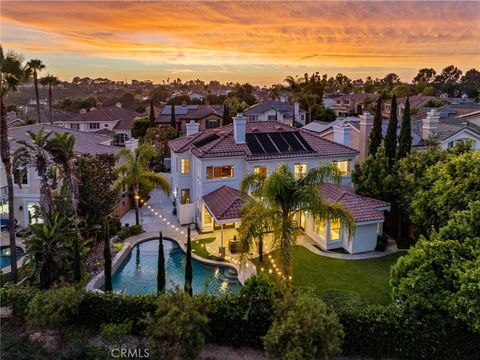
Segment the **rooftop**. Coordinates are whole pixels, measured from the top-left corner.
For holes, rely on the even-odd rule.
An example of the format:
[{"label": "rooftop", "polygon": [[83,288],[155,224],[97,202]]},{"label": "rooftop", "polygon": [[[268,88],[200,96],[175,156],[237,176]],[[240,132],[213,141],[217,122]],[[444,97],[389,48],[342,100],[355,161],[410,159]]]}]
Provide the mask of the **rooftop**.
[{"label": "rooftop", "polygon": [[[244,116],[255,115],[260,115],[264,113],[273,109],[274,110],[281,113],[293,113],[294,106],[286,102],[274,100],[272,101],[266,101],[253,105],[244,111]],[[300,109],[300,113],[305,113],[305,110]]]},{"label": "rooftop", "polygon": [[67,120],[64,120],[64,122],[91,122],[114,121],[120,121],[115,125],[114,129],[132,129],[134,119],[142,115],[132,111],[119,107],[115,106],[111,106],[109,107],[105,107],[97,108],[93,110],[83,113],[81,113]]},{"label": "rooftop", "polygon": [[240,219],[240,212],[246,201],[246,198],[242,196],[240,191],[224,185],[204,196],[203,197],[203,201],[216,220]]}]

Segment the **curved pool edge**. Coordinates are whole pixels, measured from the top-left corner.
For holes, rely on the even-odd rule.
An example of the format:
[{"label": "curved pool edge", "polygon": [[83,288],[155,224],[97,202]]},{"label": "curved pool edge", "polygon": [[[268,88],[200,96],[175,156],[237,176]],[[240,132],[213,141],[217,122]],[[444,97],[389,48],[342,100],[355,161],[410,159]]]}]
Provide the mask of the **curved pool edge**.
[{"label": "curved pool edge", "polygon": [[[135,246],[150,240],[158,240],[158,232],[144,232],[144,233],[127,238],[122,249],[118,252],[112,260],[112,276],[122,264],[125,259],[131,252]],[[247,260],[247,266],[241,268],[239,265],[228,262],[217,261],[203,258],[192,252],[192,258],[201,263],[212,266],[230,267],[236,270],[238,279],[241,285],[250,277],[256,274],[256,269],[252,262]],[[86,291],[95,292],[104,292],[99,288],[104,282],[104,270],[102,270],[91,279],[85,287]],[[163,232],[164,240],[174,241],[186,254],[186,248],[184,242],[176,240],[177,233],[173,234],[167,232]]]},{"label": "curved pool edge", "polygon": [[[16,245],[17,247],[21,248],[24,253],[23,256],[18,259],[17,260],[17,271],[23,266],[26,258],[25,257],[25,246],[23,243],[17,242]],[[0,271],[2,276],[6,275],[11,273],[11,265],[8,266],[0,269]],[[7,247],[10,245],[0,245],[3,247]]]}]

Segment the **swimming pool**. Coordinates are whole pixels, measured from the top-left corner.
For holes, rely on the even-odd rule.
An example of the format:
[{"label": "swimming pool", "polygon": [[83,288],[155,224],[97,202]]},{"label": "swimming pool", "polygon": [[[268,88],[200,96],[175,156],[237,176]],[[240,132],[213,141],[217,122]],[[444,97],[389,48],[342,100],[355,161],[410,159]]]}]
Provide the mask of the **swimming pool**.
[{"label": "swimming pool", "polygon": [[[10,247],[8,246],[4,246],[0,247],[0,268],[2,269],[11,265],[10,252]],[[17,247],[17,252],[16,257],[18,261],[24,254],[24,251],[19,247]]]},{"label": "swimming pool", "polygon": [[[158,240],[148,240],[133,247],[131,252],[112,276],[112,282],[114,291],[132,295],[141,294],[156,293],[157,289]],[[241,287],[235,270],[229,267],[206,265],[192,258],[193,278],[193,292],[198,293],[205,292],[214,294],[237,293]],[[177,286],[182,290],[184,287],[185,261],[186,255],[175,241],[164,239],[163,242],[165,261],[166,285],[167,290],[172,290]]]}]

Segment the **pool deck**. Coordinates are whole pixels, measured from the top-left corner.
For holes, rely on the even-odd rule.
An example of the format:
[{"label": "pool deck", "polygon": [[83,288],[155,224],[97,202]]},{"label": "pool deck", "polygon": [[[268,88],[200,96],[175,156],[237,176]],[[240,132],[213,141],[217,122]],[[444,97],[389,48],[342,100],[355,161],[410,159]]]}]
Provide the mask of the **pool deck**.
[{"label": "pool deck", "polygon": [[[7,231],[1,231],[0,238],[0,246],[5,247],[3,246],[8,246],[10,245],[9,238],[9,232]],[[25,250],[24,238],[16,237],[16,246],[20,247],[24,252]],[[21,268],[25,259],[25,256],[23,256],[17,260],[17,269]],[[11,272],[11,266],[8,266],[1,269],[1,273],[3,274],[7,274]]]}]

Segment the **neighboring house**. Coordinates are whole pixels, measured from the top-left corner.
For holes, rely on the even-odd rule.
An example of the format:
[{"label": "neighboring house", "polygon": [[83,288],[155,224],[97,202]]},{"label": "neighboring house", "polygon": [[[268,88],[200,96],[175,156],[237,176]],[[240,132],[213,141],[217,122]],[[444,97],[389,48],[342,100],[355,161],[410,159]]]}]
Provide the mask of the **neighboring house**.
[{"label": "neighboring house", "polygon": [[[177,130],[185,134],[186,132],[186,124],[192,121],[199,124],[201,130],[216,128],[222,126],[223,118],[223,105],[175,105],[175,118]],[[172,105],[167,105],[162,109],[155,122],[162,125],[171,125],[171,115]]]},{"label": "neighboring house", "polygon": [[204,96],[203,95],[196,92],[191,92],[187,95],[193,102],[193,100],[202,101],[204,100]]},{"label": "neighboring house", "polygon": [[[8,130],[12,155],[21,145],[17,143],[20,139],[31,143],[31,139],[27,132],[28,131],[36,133],[43,127],[46,132],[55,133],[71,133],[75,138],[75,150],[77,154],[117,154],[120,148],[111,145],[111,137],[106,136],[93,133],[88,133],[67,129],[66,128],[48,124],[36,124],[19,127],[14,127]],[[17,184],[17,179],[14,179],[14,215],[18,225],[24,227],[40,220],[34,216],[35,212],[35,207],[39,204],[40,194],[40,180],[34,168],[29,168],[25,176],[21,179],[22,183],[21,189]],[[8,216],[8,202],[6,181],[6,177],[3,162],[0,165],[1,194],[0,199],[0,216],[4,217]]]},{"label": "neighboring house", "polygon": [[331,109],[336,103],[337,98],[338,98],[347,94],[342,93],[339,91],[331,93],[325,93],[323,96],[323,104],[325,108],[327,108]]},{"label": "neighboring house", "polygon": [[77,130],[85,132],[99,132],[105,135],[116,136],[117,142],[121,145],[132,136],[131,131],[135,119],[141,116],[141,115],[133,111],[123,109],[119,102],[115,106],[95,108],[91,108],[90,110],[82,109],[80,110],[80,114],[65,120],[53,122],[57,125],[74,130]]},{"label": "neighboring house", "polygon": [[[48,101],[45,97],[45,99],[39,99],[39,102],[40,106],[48,106]],[[30,99],[29,104],[31,106],[36,106],[36,103],[37,105],[36,99]]]},{"label": "neighboring house", "polygon": [[377,94],[361,93],[353,93],[339,96],[335,98],[335,103],[330,108],[335,112],[337,116],[348,116],[356,114],[361,114],[365,111],[368,110],[366,104],[376,100],[378,96]]},{"label": "neighboring house", "polygon": [[[239,192],[240,182],[246,173],[258,172],[268,176],[282,164],[287,165],[295,176],[302,176],[310,169],[327,164],[335,164],[343,174],[342,185],[351,186],[351,172],[357,152],[351,148],[325,139],[313,132],[289,126],[277,121],[248,121],[244,115],[237,115],[231,124],[220,128],[198,132],[198,124],[188,124],[190,135],[169,141],[172,157],[172,183],[179,224],[195,223],[201,232],[210,232],[219,230],[223,240],[224,229],[239,227],[240,211],[246,200]],[[374,250],[378,233],[381,233],[383,218],[382,211],[388,209],[388,204],[373,204],[373,200],[345,194],[346,206],[369,209],[353,213],[359,227],[359,232],[349,244],[344,237],[342,225],[337,222],[328,222],[323,225],[303,213],[299,213],[297,219],[299,225],[321,248],[328,249],[345,247],[347,251],[356,252]],[[341,234],[335,240],[331,234],[335,230]],[[363,225],[373,225],[363,232]],[[347,192],[346,188],[341,187],[338,191]],[[359,216],[368,212],[368,217]],[[371,232],[372,227],[376,229],[375,233]]]},{"label": "neighboring house", "polygon": [[249,121],[277,121],[289,125],[294,125],[294,122],[304,125],[306,121],[306,111],[300,108],[298,103],[290,104],[285,101],[267,101],[253,105],[242,113],[247,117]]},{"label": "neighboring house", "polygon": [[[35,107],[22,107],[21,111],[18,112],[18,114],[14,112],[10,112],[7,117],[7,119],[9,126],[17,126],[22,124],[27,123],[32,120],[38,121],[38,115]],[[53,122],[62,122],[70,118],[76,114],[69,112],[54,108],[52,110]],[[50,123],[50,113],[48,108],[40,108],[40,114],[42,123]]]}]

